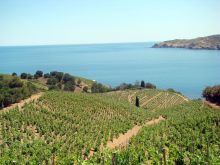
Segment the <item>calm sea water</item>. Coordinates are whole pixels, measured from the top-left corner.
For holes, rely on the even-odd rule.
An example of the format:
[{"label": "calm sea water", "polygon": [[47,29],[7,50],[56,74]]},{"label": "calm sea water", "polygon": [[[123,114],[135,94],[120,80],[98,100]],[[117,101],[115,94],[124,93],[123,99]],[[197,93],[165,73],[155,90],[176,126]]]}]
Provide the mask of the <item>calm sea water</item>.
[{"label": "calm sea water", "polygon": [[134,83],[137,80],[144,80],[147,82],[152,82],[162,89],[173,88],[181,92],[191,98],[196,98],[201,97],[201,92],[204,87],[211,85],[220,84],[220,51],[204,50],[172,49],[167,48],[163,49],[150,48],[154,43],[127,43],[125,44],[105,44],[83,45],[48,46],[11,47],[0,47],[0,73],[9,73],[16,72],[19,74],[22,72],[26,72],[33,73],[37,70],[42,70],[45,72],[56,70],[66,72],[84,77],[114,86],[124,82]]}]

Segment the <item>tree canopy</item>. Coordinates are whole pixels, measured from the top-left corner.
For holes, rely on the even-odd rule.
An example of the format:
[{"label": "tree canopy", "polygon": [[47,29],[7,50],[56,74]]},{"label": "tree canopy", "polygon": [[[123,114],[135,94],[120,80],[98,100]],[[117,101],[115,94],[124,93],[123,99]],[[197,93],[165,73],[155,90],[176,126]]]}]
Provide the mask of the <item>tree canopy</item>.
[{"label": "tree canopy", "polygon": [[220,85],[216,85],[211,87],[210,86],[205,88],[203,91],[203,97],[208,101],[215,103],[220,104]]}]

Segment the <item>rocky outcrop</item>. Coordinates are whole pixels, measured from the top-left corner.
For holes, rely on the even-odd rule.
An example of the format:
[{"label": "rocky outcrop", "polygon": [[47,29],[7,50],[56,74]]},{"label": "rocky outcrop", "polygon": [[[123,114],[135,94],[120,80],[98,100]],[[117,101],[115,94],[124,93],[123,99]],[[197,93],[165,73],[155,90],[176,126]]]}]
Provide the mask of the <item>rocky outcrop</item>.
[{"label": "rocky outcrop", "polygon": [[174,40],[166,41],[159,43],[156,44],[152,47],[155,48],[180,48],[197,49],[201,49],[216,50],[220,50],[220,35],[211,35],[213,36],[201,37],[193,39],[178,39]]}]

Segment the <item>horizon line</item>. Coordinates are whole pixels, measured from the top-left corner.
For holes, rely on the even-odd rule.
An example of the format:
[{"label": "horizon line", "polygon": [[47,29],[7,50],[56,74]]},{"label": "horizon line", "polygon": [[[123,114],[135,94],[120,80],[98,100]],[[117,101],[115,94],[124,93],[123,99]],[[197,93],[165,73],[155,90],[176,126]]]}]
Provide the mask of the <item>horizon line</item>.
[{"label": "horizon line", "polygon": [[194,39],[198,38],[211,36],[220,35],[220,34],[210,34],[212,35],[207,35],[199,36],[192,38],[177,38],[161,40],[153,41],[122,41],[116,42],[118,41],[114,42],[93,42],[77,43],[59,43],[55,44],[57,43],[40,44],[12,44],[4,45],[0,45],[0,47],[33,47],[37,46],[35,47],[42,46],[59,46],[76,45],[94,45],[111,44],[123,44],[128,43],[126,44],[133,43],[157,43],[167,41],[179,39]]},{"label": "horizon line", "polygon": [[98,45],[113,44],[125,44],[140,43],[151,43],[162,42],[160,41],[129,41],[125,42],[105,42],[101,43],[103,42],[91,43],[73,43],[57,44],[34,44],[18,45],[0,45],[0,47],[32,47],[47,46],[65,46],[80,45]]}]

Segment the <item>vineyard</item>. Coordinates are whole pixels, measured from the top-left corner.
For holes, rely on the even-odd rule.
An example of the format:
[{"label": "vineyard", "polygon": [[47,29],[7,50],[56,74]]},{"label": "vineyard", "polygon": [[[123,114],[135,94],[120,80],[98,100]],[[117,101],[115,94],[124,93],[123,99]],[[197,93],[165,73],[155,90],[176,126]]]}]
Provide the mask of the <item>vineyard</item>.
[{"label": "vineyard", "polygon": [[1,159],[0,164],[10,164],[12,161],[25,163],[32,162],[43,164],[51,163],[55,161],[58,163],[69,163],[75,160],[87,160],[93,153],[103,149],[108,140],[112,140],[115,136],[117,138],[120,133],[124,133],[135,125],[140,124],[151,119],[152,115],[146,111],[127,104],[123,104],[113,98],[109,98],[102,99],[102,97],[91,94],[60,92],[48,92],[39,99],[40,100],[24,106],[22,110],[16,109],[0,115],[0,145],[1,143],[0,151]]},{"label": "vineyard", "polygon": [[[160,162],[162,165],[165,162],[169,164],[220,164],[220,112],[218,111],[212,110],[204,106],[201,102],[194,101],[170,108],[165,111],[157,112],[166,117],[165,121],[159,124],[148,127],[144,127],[139,133],[136,137],[132,138],[128,147],[122,149],[118,149],[115,157],[115,161],[118,165],[133,164],[141,164],[145,165],[150,164],[157,164]],[[110,165],[111,160],[109,159],[107,161]]]},{"label": "vineyard", "polygon": [[123,91],[109,92],[103,95],[108,95],[116,98],[121,101],[127,101],[134,105],[136,96],[138,96],[140,100],[140,106],[143,108],[150,110],[154,110],[166,108],[186,102],[189,100],[185,97],[177,93],[162,90],[150,89],[145,89],[140,90],[127,90]]},{"label": "vineyard", "polygon": [[[41,98],[23,106],[24,107],[15,108],[5,113],[0,113],[0,164],[80,164],[109,164],[116,163],[117,165],[138,164],[146,165],[149,164],[157,164],[166,162],[170,164],[220,164],[220,112],[211,109],[203,105],[201,101],[189,101],[184,96],[171,92],[159,90],[148,90],[131,90],[111,92],[99,94],[79,93],[56,91],[46,92]],[[108,147],[114,140],[127,134],[137,128],[135,135],[130,137],[128,144],[117,147]],[[140,99],[141,109],[133,106],[137,95]],[[152,119],[156,119],[156,124],[152,123]]]}]

